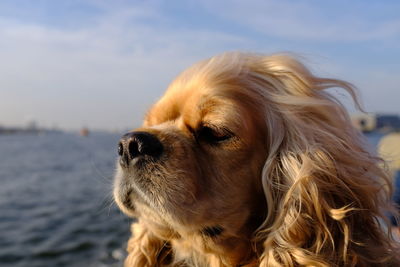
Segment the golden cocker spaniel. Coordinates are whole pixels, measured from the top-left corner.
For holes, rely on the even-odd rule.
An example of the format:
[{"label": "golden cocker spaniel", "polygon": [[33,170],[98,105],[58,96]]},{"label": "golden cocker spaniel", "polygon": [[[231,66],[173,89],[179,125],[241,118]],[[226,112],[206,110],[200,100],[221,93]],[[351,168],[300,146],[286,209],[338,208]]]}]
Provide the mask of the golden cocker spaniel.
[{"label": "golden cocker spaniel", "polygon": [[142,127],[123,136],[119,144],[119,154],[114,189],[115,200],[123,212],[138,219],[132,226],[132,236],[128,243],[128,256],[125,262],[126,266],[299,266],[400,266],[398,246],[390,235],[390,229],[384,230],[385,212],[391,210],[390,201],[391,186],[386,172],[381,169],[379,159],[367,149],[361,136],[352,126],[348,115],[342,105],[324,89],[335,87],[344,88],[357,102],[352,85],[344,81],[316,77],[301,63],[292,56],[284,55],[267,56],[248,53],[230,52],[202,61],[182,73],[169,87],[165,94],[148,112]]}]

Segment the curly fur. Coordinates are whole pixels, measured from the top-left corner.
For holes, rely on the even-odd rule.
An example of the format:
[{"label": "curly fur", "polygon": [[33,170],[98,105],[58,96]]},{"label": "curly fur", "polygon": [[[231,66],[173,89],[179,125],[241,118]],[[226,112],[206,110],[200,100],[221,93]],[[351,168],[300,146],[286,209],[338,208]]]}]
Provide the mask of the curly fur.
[{"label": "curly fur", "polygon": [[[384,212],[395,212],[390,202],[392,187],[386,171],[379,166],[383,162],[368,149],[361,134],[354,129],[344,108],[326,89],[331,88],[343,88],[358,102],[353,86],[345,81],[316,77],[292,55],[264,55],[232,52],[220,55],[197,64],[180,75],[171,85],[164,96],[149,112],[141,130],[151,132],[171,149],[161,166],[148,167],[144,176],[152,180],[151,191],[144,190],[128,180],[139,175],[128,173],[119,167],[116,178],[115,197],[119,207],[128,214],[139,218],[138,222],[133,224],[133,235],[128,244],[128,255],[125,266],[364,266],[400,266],[399,247],[393,238]],[[199,127],[210,121],[230,128],[235,137],[225,143],[212,147],[196,139]],[[211,238],[200,234],[199,229],[212,225],[222,225],[225,230],[221,237]],[[126,207],[121,200],[131,186],[138,192],[127,195],[135,204],[135,208]],[[155,180],[153,171],[167,181]]]}]

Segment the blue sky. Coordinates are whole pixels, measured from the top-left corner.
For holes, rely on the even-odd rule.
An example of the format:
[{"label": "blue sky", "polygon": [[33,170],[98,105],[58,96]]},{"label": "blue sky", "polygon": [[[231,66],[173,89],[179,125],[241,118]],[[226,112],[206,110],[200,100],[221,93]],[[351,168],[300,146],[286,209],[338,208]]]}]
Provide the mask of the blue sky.
[{"label": "blue sky", "polygon": [[366,110],[372,112],[387,112],[400,113],[400,1],[327,1],[307,0],[301,1],[280,0],[214,1],[210,0],[144,1],[71,0],[67,1],[41,0],[1,0],[0,5],[0,124],[11,125],[22,125],[31,120],[37,120],[41,125],[50,127],[55,125],[69,129],[79,128],[83,126],[100,129],[123,129],[139,125],[144,113],[163,92],[171,80],[181,71],[198,60],[229,50],[238,50],[268,53],[287,51],[298,53],[307,59],[307,63],[317,74],[348,80],[358,87]]}]

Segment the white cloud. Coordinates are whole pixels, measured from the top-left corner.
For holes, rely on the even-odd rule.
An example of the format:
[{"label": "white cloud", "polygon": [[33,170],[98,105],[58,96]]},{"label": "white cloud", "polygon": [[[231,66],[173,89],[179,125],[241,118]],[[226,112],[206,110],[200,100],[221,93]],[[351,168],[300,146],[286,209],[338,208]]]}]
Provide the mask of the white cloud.
[{"label": "white cloud", "polygon": [[56,124],[67,127],[79,127],[84,124],[91,127],[104,128],[122,128],[138,124],[147,108],[163,91],[171,80],[183,69],[199,59],[213,55],[230,45],[239,45],[243,42],[241,38],[222,33],[203,31],[180,32],[165,28],[153,27],[135,20],[144,16],[148,19],[158,18],[159,14],[152,12],[131,9],[117,10],[97,18],[97,23],[78,29],[63,29],[40,25],[27,24],[3,19],[0,20],[0,72],[2,76],[0,80],[0,122],[11,124],[24,122],[26,117],[35,118],[48,125]]},{"label": "white cloud", "polygon": [[[272,36],[298,40],[331,41],[344,42],[378,40],[382,38],[400,38],[400,21],[399,17],[376,20],[371,15],[375,10],[370,10],[366,11],[367,3],[362,6],[358,6],[354,3],[343,2],[337,1],[335,8],[332,8],[332,4],[325,1],[318,2],[312,1],[262,0],[251,0],[247,1],[233,0],[228,3],[224,1],[204,1],[206,7],[209,11],[237,24],[246,25],[250,29],[257,32]],[[400,8],[395,2],[393,8]]]}]

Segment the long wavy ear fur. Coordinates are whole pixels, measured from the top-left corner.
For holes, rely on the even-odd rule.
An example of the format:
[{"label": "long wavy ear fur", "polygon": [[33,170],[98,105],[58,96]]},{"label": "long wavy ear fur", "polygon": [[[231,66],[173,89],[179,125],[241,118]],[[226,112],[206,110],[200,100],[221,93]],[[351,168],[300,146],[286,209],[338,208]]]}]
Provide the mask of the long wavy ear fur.
[{"label": "long wavy ear fur", "polygon": [[390,205],[391,183],[386,173],[379,167],[380,159],[368,150],[360,134],[352,127],[348,115],[342,105],[324,89],[335,87],[344,88],[357,102],[353,85],[339,80],[319,78],[313,75],[300,63],[292,57],[284,55],[266,57],[255,55],[248,55],[246,61],[252,86],[264,96],[266,104],[266,122],[270,133],[268,137],[269,153],[263,172],[262,181],[268,205],[268,217],[257,233],[257,240],[262,242],[264,247],[260,266],[366,266],[399,263],[398,249],[390,233],[390,225],[386,225],[387,231],[383,230],[386,219],[384,212],[392,209]]},{"label": "long wavy ear fur", "polygon": [[133,223],[131,227],[132,235],[128,242],[127,249],[128,255],[124,262],[124,266],[156,267],[169,266],[169,263],[171,260],[172,253],[169,244],[153,235],[148,229],[139,222],[137,223]]}]

